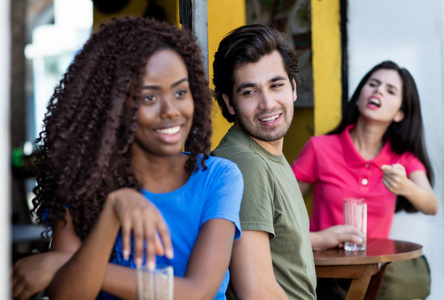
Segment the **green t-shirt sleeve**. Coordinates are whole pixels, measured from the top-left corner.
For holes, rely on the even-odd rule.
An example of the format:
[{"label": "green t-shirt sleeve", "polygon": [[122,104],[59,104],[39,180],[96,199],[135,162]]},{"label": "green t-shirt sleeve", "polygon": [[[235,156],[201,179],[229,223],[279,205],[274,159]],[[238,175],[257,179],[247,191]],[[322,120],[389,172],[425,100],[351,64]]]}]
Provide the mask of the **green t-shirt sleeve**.
[{"label": "green t-shirt sleeve", "polygon": [[256,230],[268,232],[272,240],[275,236],[273,223],[274,217],[274,193],[273,182],[269,168],[265,161],[259,155],[251,153],[241,153],[229,158],[237,164],[242,173],[244,181],[244,192],[240,212],[241,226],[242,230]]}]

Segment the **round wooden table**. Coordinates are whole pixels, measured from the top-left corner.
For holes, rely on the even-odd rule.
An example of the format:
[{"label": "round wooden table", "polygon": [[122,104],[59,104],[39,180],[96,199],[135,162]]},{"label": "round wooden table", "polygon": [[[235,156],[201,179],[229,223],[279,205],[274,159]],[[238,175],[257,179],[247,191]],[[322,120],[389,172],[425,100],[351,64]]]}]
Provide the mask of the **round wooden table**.
[{"label": "round wooden table", "polygon": [[349,252],[339,248],[335,248],[322,251],[313,251],[317,277],[320,278],[346,278],[352,280],[346,299],[349,300],[372,299],[376,299],[378,295],[386,269],[387,263],[416,258],[423,254],[422,246],[414,243],[387,239],[369,239],[367,242],[367,249],[363,251],[359,251]]}]

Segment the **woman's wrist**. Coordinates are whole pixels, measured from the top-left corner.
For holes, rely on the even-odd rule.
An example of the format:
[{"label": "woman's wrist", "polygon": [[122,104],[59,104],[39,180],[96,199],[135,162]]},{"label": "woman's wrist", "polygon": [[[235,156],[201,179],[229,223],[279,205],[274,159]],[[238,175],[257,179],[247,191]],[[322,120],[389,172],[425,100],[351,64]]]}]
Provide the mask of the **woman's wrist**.
[{"label": "woman's wrist", "polygon": [[112,224],[117,226],[120,227],[120,220],[118,216],[115,211],[115,207],[117,199],[115,195],[115,192],[112,192],[107,195],[102,211],[101,216],[103,215],[104,218],[109,220]]}]

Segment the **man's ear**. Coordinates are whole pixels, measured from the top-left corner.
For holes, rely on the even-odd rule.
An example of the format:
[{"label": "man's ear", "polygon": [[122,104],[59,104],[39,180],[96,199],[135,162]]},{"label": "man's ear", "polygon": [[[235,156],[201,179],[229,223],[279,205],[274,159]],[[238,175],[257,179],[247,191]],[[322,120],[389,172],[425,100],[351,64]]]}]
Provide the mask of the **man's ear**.
[{"label": "man's ear", "polygon": [[222,96],[228,110],[228,111],[231,115],[235,115],[235,111],[233,107],[232,107],[230,103],[229,98],[226,94],[222,94]]},{"label": "man's ear", "polygon": [[297,98],[297,88],[296,83],[294,77],[292,80],[293,89],[292,93],[293,97],[293,102],[296,102]]}]

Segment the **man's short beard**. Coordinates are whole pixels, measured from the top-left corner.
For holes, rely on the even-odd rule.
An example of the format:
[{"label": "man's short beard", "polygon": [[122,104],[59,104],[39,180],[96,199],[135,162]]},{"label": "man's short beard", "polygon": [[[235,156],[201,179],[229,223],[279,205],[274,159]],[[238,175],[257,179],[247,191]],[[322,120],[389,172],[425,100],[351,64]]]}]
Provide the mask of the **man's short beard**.
[{"label": "man's short beard", "polygon": [[[266,132],[265,130],[255,130],[255,128],[248,128],[241,120],[238,116],[240,115],[236,113],[235,123],[246,133],[251,136],[259,140],[265,141],[266,142],[270,142],[278,140],[282,138],[287,134],[289,130],[291,125],[291,121],[290,122],[287,127],[288,128],[280,128],[283,130],[276,132],[276,130],[270,130],[270,132]],[[281,117],[287,116],[287,111],[284,111]],[[237,110],[234,106],[235,111]],[[292,115],[291,120],[292,120],[293,116]]]}]

